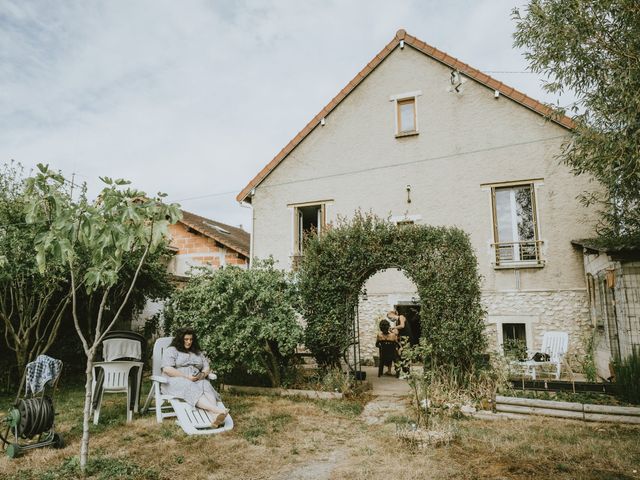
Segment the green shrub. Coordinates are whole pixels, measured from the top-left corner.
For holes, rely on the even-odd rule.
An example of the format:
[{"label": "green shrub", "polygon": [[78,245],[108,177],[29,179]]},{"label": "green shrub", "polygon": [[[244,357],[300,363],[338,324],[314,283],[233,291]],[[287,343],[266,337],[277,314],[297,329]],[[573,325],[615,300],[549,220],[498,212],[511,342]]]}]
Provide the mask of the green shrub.
[{"label": "green shrub", "polygon": [[615,374],[616,383],[619,388],[619,394],[628,402],[636,404],[640,404],[640,348],[635,347],[630,355],[621,360],[614,361],[613,367]]},{"label": "green shrub", "polygon": [[213,370],[224,376],[243,368],[249,374],[267,375],[272,386],[280,386],[283,375],[292,362],[296,347],[302,338],[302,328],[297,321],[297,314],[294,308],[296,297],[295,289],[287,274],[274,268],[274,260],[256,261],[249,270],[236,267],[225,267],[215,271],[203,269],[190,279],[186,287],[175,294],[165,309],[165,331],[173,331],[179,327],[190,326],[197,332],[201,347],[209,357]]}]

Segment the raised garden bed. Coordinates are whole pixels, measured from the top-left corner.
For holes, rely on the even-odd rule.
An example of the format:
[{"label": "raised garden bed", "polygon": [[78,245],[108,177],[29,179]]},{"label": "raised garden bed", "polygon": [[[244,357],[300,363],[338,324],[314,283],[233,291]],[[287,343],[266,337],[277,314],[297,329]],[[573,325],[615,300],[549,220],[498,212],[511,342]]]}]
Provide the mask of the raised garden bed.
[{"label": "raised garden bed", "polygon": [[587,404],[583,403],[546,400],[503,396],[496,396],[496,411],[510,414],[539,415],[588,421],[635,424],[640,424],[640,407],[625,407],[610,405]]}]

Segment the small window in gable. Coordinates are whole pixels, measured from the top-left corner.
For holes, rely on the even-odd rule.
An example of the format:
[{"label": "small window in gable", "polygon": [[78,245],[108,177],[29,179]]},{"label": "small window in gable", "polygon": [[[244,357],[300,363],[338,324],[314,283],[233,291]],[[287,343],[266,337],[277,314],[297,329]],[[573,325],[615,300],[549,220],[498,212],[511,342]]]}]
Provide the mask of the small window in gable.
[{"label": "small window in gable", "polygon": [[397,108],[398,134],[409,133],[416,132],[416,117],[415,98],[411,98],[409,99],[399,100],[397,103]]},{"label": "small window in gable", "polygon": [[423,93],[420,91],[415,91],[390,96],[390,101],[394,102],[396,131],[396,137],[401,137],[414,135],[418,134],[417,98]]}]

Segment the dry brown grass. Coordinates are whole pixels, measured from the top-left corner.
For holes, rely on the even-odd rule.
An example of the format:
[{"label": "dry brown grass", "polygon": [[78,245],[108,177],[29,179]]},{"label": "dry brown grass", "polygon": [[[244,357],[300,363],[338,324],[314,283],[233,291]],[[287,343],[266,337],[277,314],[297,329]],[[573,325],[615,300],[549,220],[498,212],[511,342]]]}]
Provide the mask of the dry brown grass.
[{"label": "dry brown grass", "polygon": [[[215,436],[188,437],[170,421],[158,426],[152,416],[137,417],[131,425],[125,425],[122,397],[110,398],[103,409],[101,424],[91,435],[91,457],[102,461],[94,470],[91,478],[230,479],[273,479],[308,478],[380,480],[403,479],[515,479],[543,478],[567,479],[640,479],[640,457],[640,428],[542,419],[498,421],[456,420],[457,440],[447,446],[413,452],[399,444],[394,423],[368,426],[358,418],[358,404],[341,401],[315,401],[275,397],[225,395],[225,401],[232,410],[237,427],[231,432]],[[71,468],[62,465],[78,453],[80,407],[71,396],[61,401],[66,411],[60,410],[60,430],[71,444],[63,450],[39,449],[15,460],[0,458],[0,478],[33,479],[70,478]]]}]

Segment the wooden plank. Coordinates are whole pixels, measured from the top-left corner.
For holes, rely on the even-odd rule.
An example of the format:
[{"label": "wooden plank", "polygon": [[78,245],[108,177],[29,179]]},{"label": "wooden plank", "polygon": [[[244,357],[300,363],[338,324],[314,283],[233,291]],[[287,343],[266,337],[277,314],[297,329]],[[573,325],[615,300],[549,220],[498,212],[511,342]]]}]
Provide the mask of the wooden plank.
[{"label": "wooden plank", "polygon": [[640,416],[619,415],[615,415],[592,413],[585,413],[584,418],[587,421],[608,422],[615,423],[636,424],[640,424]]},{"label": "wooden plank", "polygon": [[588,413],[598,413],[619,415],[636,416],[640,416],[640,408],[636,407],[626,407],[606,405],[584,404],[584,411]]},{"label": "wooden plank", "polygon": [[518,405],[532,407],[552,409],[583,412],[583,404],[579,403],[544,400],[502,396],[496,396],[496,403],[501,404]]},{"label": "wooden plank", "polygon": [[584,415],[582,411],[557,410],[558,409],[532,407],[519,405],[497,404],[496,407],[496,411],[502,412],[548,416],[561,418],[582,420],[584,419]]}]

